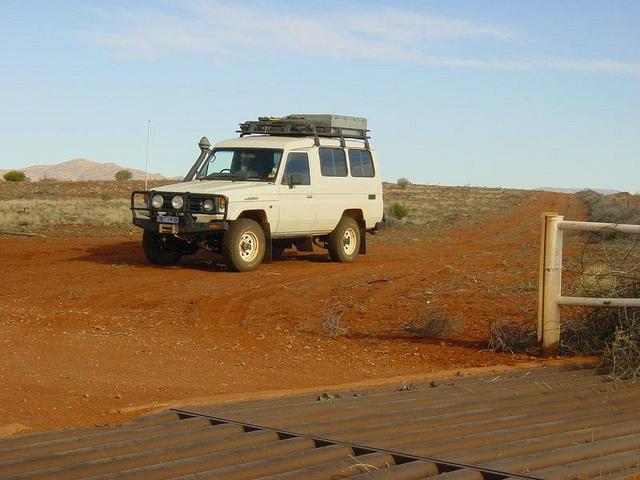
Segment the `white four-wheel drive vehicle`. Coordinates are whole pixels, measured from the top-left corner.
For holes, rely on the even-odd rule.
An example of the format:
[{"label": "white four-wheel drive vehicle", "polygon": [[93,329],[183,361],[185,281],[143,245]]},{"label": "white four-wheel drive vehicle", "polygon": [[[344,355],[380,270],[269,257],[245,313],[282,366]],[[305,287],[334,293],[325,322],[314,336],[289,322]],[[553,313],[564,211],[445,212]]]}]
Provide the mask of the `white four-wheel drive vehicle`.
[{"label": "white four-wheel drive vehicle", "polygon": [[376,154],[368,140],[366,119],[333,115],[291,115],[282,118],[264,117],[240,125],[240,138],[223,141],[212,147],[205,137],[199,142],[201,154],[182,182],[160,187],[150,191],[132,192],[131,203],[134,224],[144,229],[143,245],[146,256],[153,263],[163,265],[176,264],[184,254],[193,254],[200,248],[221,253],[229,269],[236,271],[252,271],[262,262],[268,262],[281,256],[285,249],[295,246],[299,251],[313,251],[313,244],[327,249],[333,261],[351,262],[361,253],[366,253],[366,233],[382,227],[383,208],[382,187]]}]

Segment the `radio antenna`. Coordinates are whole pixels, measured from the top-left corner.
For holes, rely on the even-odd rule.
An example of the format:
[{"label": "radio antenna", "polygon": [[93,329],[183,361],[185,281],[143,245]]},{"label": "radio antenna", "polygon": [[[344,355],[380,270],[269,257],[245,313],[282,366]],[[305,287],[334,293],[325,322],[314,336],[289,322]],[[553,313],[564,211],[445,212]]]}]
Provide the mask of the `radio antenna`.
[{"label": "radio antenna", "polygon": [[145,190],[148,190],[148,167],[150,151],[150,136],[151,126],[151,122],[149,119],[147,127],[146,148],[145,163],[145,173],[144,180],[145,184],[144,186]]}]

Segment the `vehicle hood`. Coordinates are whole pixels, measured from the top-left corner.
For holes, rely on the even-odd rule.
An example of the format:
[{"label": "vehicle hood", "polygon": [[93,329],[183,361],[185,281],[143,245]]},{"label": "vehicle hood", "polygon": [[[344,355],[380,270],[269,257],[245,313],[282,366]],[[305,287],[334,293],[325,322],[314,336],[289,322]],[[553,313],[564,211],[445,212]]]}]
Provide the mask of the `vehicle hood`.
[{"label": "vehicle hood", "polygon": [[273,183],[249,181],[236,181],[234,182],[226,180],[195,180],[197,181],[183,182],[157,187],[153,191],[166,192],[185,193],[183,192],[206,194],[221,194],[226,196],[241,197],[243,198],[248,195],[255,196],[270,193],[275,191],[275,186]]}]

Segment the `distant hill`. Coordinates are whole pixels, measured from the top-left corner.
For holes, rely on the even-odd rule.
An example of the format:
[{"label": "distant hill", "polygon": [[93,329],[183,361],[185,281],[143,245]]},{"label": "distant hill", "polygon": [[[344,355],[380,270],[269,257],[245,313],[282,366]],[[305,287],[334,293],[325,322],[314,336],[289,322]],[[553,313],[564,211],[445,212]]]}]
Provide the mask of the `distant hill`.
[{"label": "distant hill", "polygon": [[[584,188],[574,188],[552,187],[541,187],[534,190],[542,191],[562,193],[572,194],[581,191],[586,189]],[[619,190],[607,189],[603,189],[591,188],[591,190],[604,195],[609,195],[619,193]]]},{"label": "distant hill", "polygon": [[[24,172],[31,181],[38,181],[45,178],[66,181],[114,180],[114,176],[117,171],[125,169],[131,171],[134,180],[139,180],[144,179],[144,171],[120,166],[114,163],[102,163],[96,162],[86,159],[75,159],[52,165],[35,165],[24,168],[16,169]],[[149,173],[148,178],[154,180],[161,180],[167,178],[157,173]],[[11,169],[0,170],[0,181],[6,171]]]}]

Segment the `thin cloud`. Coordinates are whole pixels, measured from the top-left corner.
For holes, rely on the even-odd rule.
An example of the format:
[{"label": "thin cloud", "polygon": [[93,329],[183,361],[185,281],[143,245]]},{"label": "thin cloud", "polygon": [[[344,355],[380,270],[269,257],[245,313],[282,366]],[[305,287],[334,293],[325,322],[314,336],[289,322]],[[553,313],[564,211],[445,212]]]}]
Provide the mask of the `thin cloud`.
[{"label": "thin cloud", "polygon": [[252,7],[227,5],[215,1],[194,0],[175,5],[176,13],[171,14],[157,10],[144,10],[108,13],[119,27],[84,34],[93,41],[111,49],[119,56],[154,60],[168,53],[179,52],[205,53],[215,60],[220,60],[241,48],[257,51],[273,51],[304,56],[337,59],[390,61],[428,65],[436,67],[514,71],[540,69],[562,70],[640,76],[640,63],[624,62],[606,59],[494,59],[441,56],[430,54],[436,47],[455,41],[480,40],[498,42],[512,41],[518,37],[518,33],[506,27],[442,16],[431,15],[395,8],[380,8],[373,10],[316,16],[287,13],[261,3]]}]

